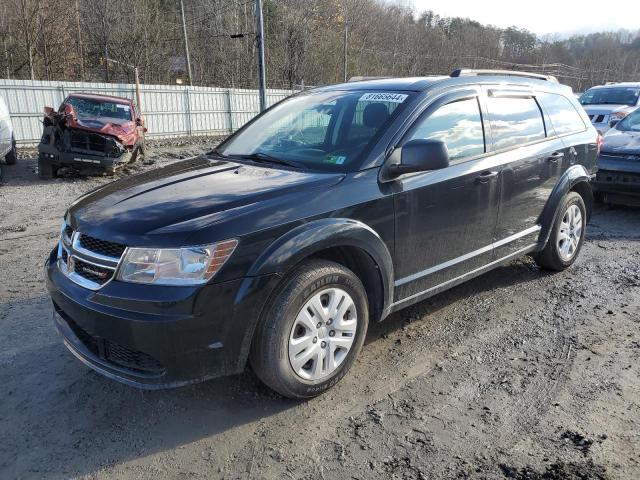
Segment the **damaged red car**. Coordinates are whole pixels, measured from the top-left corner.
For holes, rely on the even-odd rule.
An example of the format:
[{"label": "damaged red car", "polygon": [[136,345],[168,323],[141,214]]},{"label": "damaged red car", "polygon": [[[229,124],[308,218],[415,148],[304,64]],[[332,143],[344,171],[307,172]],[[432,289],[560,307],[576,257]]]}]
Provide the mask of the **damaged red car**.
[{"label": "damaged red car", "polygon": [[146,130],[133,102],[124,98],[94,94],[78,94],[70,94],[56,111],[51,107],[45,107],[43,124],[44,130],[38,149],[38,162],[39,176],[43,178],[52,178],[62,174],[72,173],[81,174],[114,174],[118,167],[141,159],[144,154],[144,134]]}]

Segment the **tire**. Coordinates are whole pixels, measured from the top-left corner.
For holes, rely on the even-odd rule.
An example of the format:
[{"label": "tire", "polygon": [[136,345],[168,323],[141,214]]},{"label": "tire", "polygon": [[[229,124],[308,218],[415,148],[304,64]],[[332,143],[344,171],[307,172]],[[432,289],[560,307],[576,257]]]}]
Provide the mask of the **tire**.
[{"label": "tire", "polygon": [[[352,366],[364,342],[368,325],[368,304],[365,290],[360,280],[353,272],[341,265],[330,261],[315,260],[304,262],[286,277],[274,299],[267,308],[258,325],[252,343],[249,360],[254,371],[260,380],[272,389],[284,396],[293,399],[308,399],[321,394],[339,382]],[[313,301],[322,303],[315,310],[309,305]],[[340,320],[331,318],[331,312],[341,316]]]},{"label": "tire", "polygon": [[7,165],[13,165],[16,163],[17,159],[17,154],[16,141],[14,136],[12,136],[12,147],[9,153],[7,153],[5,157],[5,161]]},{"label": "tire", "polygon": [[52,164],[48,162],[44,162],[42,159],[38,159],[38,177],[42,179],[52,179],[56,177],[57,168],[52,165]]},{"label": "tire", "polygon": [[[542,268],[554,271],[560,271],[564,270],[573,264],[578,256],[584,242],[587,216],[585,204],[583,199],[577,192],[569,192],[563,199],[558,209],[558,214],[555,219],[549,239],[545,248],[534,257],[537,264]],[[576,215],[579,210],[579,221]]]}]

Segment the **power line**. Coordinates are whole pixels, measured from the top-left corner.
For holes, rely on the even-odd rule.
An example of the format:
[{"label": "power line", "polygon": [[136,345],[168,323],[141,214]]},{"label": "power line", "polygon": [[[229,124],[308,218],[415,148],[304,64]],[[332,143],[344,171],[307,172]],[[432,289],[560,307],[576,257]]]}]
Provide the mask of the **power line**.
[{"label": "power line", "polygon": [[225,8],[216,10],[214,12],[206,13],[201,17],[193,19],[189,22],[187,22],[187,26],[195,26],[200,20],[204,20],[208,18],[219,16],[232,9],[241,7],[253,2],[255,0],[247,0],[243,2],[229,5]]}]

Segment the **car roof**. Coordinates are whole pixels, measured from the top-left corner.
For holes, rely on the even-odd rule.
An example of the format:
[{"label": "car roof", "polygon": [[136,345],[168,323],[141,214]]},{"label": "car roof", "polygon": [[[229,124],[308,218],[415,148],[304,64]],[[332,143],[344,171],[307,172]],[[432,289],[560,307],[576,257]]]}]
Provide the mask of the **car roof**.
[{"label": "car roof", "polygon": [[424,90],[438,81],[450,77],[442,76],[430,76],[428,77],[409,77],[387,78],[366,78],[362,80],[356,80],[345,83],[335,84],[317,88],[316,91],[347,90],[389,90],[420,91]]},{"label": "car roof", "polygon": [[132,101],[129,99],[120,97],[105,95],[98,94],[76,93],[72,93],[66,98],[81,98],[91,100],[104,101],[108,101],[114,103],[131,105]]},{"label": "car roof", "polygon": [[604,89],[608,88],[627,87],[635,87],[640,88],[640,82],[615,82],[617,83],[612,83],[604,85],[599,85],[591,87],[590,89]]},{"label": "car roof", "polygon": [[393,90],[422,92],[435,87],[445,87],[451,85],[496,85],[507,88],[512,87],[527,87],[545,90],[558,91],[567,94],[570,87],[553,81],[524,77],[519,77],[508,75],[473,75],[454,77],[444,76],[407,77],[368,79],[353,81],[316,88],[312,91],[357,90]]}]

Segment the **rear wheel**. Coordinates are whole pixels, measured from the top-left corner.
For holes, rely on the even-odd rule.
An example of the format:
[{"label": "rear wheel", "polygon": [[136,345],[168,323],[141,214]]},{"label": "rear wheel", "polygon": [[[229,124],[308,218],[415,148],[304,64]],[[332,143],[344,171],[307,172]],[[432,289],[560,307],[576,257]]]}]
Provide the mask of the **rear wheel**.
[{"label": "rear wheel", "polygon": [[12,165],[16,163],[17,159],[17,152],[16,141],[14,136],[12,136],[11,144],[12,146],[10,152],[6,154],[5,158],[5,162],[9,165]]},{"label": "rear wheel", "polygon": [[302,399],[314,397],[329,389],[343,378],[352,365],[364,341],[368,325],[368,313],[366,293],[362,284],[355,274],[341,265],[326,261],[309,261],[301,265],[285,280],[282,288],[257,327],[251,350],[250,361],[254,371],[261,380],[272,389],[289,398]]},{"label": "rear wheel", "polygon": [[586,208],[582,198],[577,192],[569,192],[564,198],[559,207],[557,217],[552,228],[550,237],[543,251],[534,256],[536,263],[543,268],[556,271],[564,270],[574,263],[582,247],[584,241],[586,222]]}]

